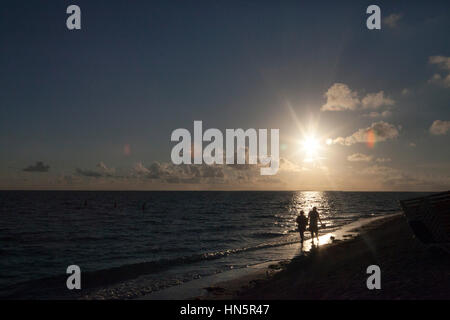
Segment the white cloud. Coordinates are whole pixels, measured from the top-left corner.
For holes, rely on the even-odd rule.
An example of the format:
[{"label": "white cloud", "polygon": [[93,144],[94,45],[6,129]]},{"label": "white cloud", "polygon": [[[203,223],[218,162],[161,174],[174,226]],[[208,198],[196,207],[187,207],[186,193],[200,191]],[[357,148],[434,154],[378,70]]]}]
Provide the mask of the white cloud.
[{"label": "white cloud", "polygon": [[392,115],[392,112],[388,110],[381,112],[371,112],[368,114],[363,115],[366,117],[373,118],[375,118],[388,117]]},{"label": "white cloud", "polygon": [[354,153],[356,154],[349,155],[347,158],[348,161],[353,162],[369,162],[371,161],[373,157],[371,156],[360,153]]},{"label": "white cloud", "polygon": [[431,134],[436,135],[445,135],[450,129],[450,121],[435,120],[429,129]]},{"label": "white cloud", "polygon": [[394,14],[391,14],[385,18],[383,20],[384,24],[391,28],[395,28],[397,25],[399,21],[403,16],[403,14],[398,14],[392,13]]},{"label": "white cloud", "polygon": [[327,102],[321,107],[321,111],[341,111],[348,110],[371,109],[377,109],[383,106],[392,106],[396,103],[394,100],[384,95],[384,90],[377,93],[369,93],[360,100],[358,92],[351,90],[346,84],[340,83],[334,83],[324,95],[327,99]]},{"label": "white cloud", "polygon": [[378,158],[377,157],[376,162],[381,163],[391,162],[391,159],[389,158]]},{"label": "white cloud", "polygon": [[383,121],[378,122],[374,123],[369,127],[362,129],[360,129],[354,133],[350,136],[346,137],[339,137],[333,140],[330,144],[339,144],[349,146],[358,143],[364,143],[368,141],[368,133],[373,132],[376,142],[380,142],[396,138],[399,134],[399,130],[393,125]]},{"label": "white cloud", "polygon": [[368,94],[361,100],[363,109],[377,109],[382,106],[391,106],[395,104],[395,101],[389,98],[384,96],[384,91],[379,91],[381,92]]},{"label": "white cloud", "polygon": [[349,87],[345,84],[341,83],[334,83],[328,90],[325,94],[327,100],[326,104],[322,106],[321,111],[331,111],[354,110],[357,108],[360,103],[357,92],[351,91]]}]

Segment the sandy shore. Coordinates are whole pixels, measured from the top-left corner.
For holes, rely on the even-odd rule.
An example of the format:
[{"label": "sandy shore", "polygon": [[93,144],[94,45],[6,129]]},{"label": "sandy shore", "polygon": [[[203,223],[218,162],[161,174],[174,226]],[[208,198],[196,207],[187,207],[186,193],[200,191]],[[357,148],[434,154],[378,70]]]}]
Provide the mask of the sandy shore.
[{"label": "sandy shore", "polygon": [[[450,256],[440,251],[431,250],[419,242],[413,235],[403,216],[395,216],[373,222],[360,228],[359,235],[350,240],[336,242],[314,248],[307,254],[295,258],[289,263],[273,265],[266,269],[237,279],[216,283],[207,289],[209,293],[196,299],[450,299]],[[366,268],[374,264],[381,268],[381,290],[368,290],[366,286],[367,275]]]}]

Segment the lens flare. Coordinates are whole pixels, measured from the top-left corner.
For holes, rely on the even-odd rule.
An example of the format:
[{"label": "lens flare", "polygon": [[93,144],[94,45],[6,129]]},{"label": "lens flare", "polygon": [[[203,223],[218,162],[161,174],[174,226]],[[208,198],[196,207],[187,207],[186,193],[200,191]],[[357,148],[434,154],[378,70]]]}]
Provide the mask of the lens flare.
[{"label": "lens flare", "polygon": [[376,140],[376,137],[374,132],[372,129],[367,132],[367,145],[369,148],[373,148],[375,144]]}]

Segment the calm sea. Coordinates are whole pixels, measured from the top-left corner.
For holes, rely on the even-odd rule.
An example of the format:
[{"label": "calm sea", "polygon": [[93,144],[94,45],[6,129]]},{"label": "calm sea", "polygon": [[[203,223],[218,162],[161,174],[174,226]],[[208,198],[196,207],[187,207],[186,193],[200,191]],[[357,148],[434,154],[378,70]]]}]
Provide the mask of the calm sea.
[{"label": "calm sea", "polygon": [[[160,281],[165,275],[185,280],[276,258],[257,254],[266,248],[272,248],[298,240],[295,218],[301,208],[307,212],[316,205],[327,227],[322,232],[330,231],[359,218],[400,211],[398,200],[424,195],[422,193],[372,192],[124,192],[0,191],[0,289],[4,290],[18,283],[65,274],[67,266],[74,264],[79,265],[83,271],[106,271],[119,266],[137,277],[142,274],[155,273]],[[192,263],[198,266],[193,272]]]}]

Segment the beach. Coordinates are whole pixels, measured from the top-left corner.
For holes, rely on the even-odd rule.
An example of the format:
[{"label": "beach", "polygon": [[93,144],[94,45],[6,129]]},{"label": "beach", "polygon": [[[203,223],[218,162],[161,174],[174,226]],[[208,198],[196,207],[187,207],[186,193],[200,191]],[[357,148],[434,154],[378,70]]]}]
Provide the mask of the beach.
[{"label": "beach", "polygon": [[[349,240],[340,241],[320,246],[306,255],[296,257],[289,262],[276,266],[272,265],[266,270],[229,281],[217,283],[210,287],[207,294],[196,299],[240,299],[263,300],[268,299],[285,300],[373,299],[450,299],[450,259],[448,254],[428,248],[414,237],[403,214],[384,219],[380,219],[360,228],[357,236]],[[366,272],[367,266],[376,264],[381,268],[381,290],[367,290],[366,281],[369,276]]]}]

